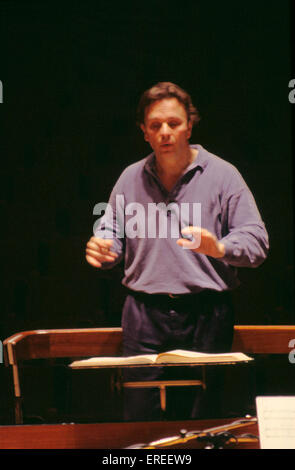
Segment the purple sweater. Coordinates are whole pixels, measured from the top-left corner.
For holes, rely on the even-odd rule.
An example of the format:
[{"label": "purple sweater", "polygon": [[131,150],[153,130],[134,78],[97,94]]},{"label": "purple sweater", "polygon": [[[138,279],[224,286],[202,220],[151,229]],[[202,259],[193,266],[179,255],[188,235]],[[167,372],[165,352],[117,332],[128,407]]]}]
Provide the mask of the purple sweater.
[{"label": "purple sweater", "polygon": [[[124,276],[122,282],[129,289],[151,294],[160,293],[186,294],[208,289],[219,291],[230,290],[238,286],[237,267],[257,267],[265,260],[269,247],[267,233],[252,194],[237,169],[230,163],[208,152],[200,145],[191,145],[199,151],[196,160],[189,166],[169,193],[163,186],[154,169],[154,153],[126,168],[117,181],[110,196],[109,207],[113,211],[107,211],[98,221],[94,230],[94,235],[105,239],[110,238],[114,239],[113,250],[119,255],[115,263],[103,263],[103,269],[109,269],[124,258]],[[187,225],[196,225],[196,223],[213,233],[225,246],[225,257],[216,259],[176,245],[176,240],[181,237],[180,229]]]}]

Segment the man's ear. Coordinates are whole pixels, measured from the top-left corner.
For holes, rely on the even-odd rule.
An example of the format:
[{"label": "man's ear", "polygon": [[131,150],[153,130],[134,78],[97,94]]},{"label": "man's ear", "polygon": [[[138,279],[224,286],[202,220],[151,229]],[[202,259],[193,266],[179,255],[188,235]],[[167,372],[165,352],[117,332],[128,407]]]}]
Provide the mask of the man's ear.
[{"label": "man's ear", "polygon": [[187,139],[189,140],[191,136],[192,132],[193,123],[191,119],[190,121],[189,119],[188,124]]},{"label": "man's ear", "polygon": [[140,126],[143,132],[145,141],[149,142],[147,135],[145,126],[144,124],[140,124]]}]

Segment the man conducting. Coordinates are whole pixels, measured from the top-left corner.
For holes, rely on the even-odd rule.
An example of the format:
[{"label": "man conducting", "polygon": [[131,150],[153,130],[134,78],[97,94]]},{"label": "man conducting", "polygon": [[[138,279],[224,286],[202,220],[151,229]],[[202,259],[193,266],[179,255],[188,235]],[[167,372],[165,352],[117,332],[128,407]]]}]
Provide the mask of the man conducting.
[{"label": "man conducting", "polygon": [[[127,167],[120,176],[112,191],[109,202],[110,211],[105,212],[86,247],[86,259],[93,267],[107,269],[124,259],[124,276],[122,282],[128,291],[122,313],[123,355],[152,354],[174,349],[186,349],[209,353],[230,352],[233,335],[234,316],[230,292],[239,285],[237,267],[257,267],[265,260],[268,250],[268,236],[252,194],[239,172],[233,165],[205,150],[202,146],[189,144],[193,126],[200,118],[187,92],[171,82],[161,82],[144,92],[138,105],[138,123],[153,152],[145,158]],[[125,420],[155,420],[160,418],[160,403],[158,389],[125,389]],[[183,414],[181,418],[197,418],[206,416],[204,396],[192,389],[174,388],[167,400],[167,411],[172,410],[171,417],[178,418],[176,410]],[[125,368],[125,381],[158,380],[183,371],[183,367]],[[214,409],[219,391],[212,384],[209,408]],[[136,228],[129,229],[137,209]],[[191,379],[195,368],[188,368],[188,375]],[[158,211],[149,210],[155,205]]]}]

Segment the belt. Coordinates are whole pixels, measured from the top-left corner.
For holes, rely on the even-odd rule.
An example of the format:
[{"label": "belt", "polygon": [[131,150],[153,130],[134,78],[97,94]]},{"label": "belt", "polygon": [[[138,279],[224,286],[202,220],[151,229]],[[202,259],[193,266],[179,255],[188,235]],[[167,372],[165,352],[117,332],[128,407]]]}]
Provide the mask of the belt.
[{"label": "belt", "polygon": [[202,290],[198,292],[183,294],[166,293],[160,294],[150,294],[139,291],[134,291],[127,288],[127,294],[128,294],[141,301],[146,302],[161,301],[159,302],[172,301],[172,302],[191,301],[197,298],[218,298],[229,295],[229,291],[218,291],[207,289]]},{"label": "belt", "polygon": [[176,301],[174,302],[181,301],[189,301],[193,299],[195,297],[199,296],[201,293],[174,294],[175,293],[157,294],[150,294],[142,292],[130,290],[128,290],[128,294],[134,297],[134,298],[144,302],[150,302],[157,301],[155,302]]}]

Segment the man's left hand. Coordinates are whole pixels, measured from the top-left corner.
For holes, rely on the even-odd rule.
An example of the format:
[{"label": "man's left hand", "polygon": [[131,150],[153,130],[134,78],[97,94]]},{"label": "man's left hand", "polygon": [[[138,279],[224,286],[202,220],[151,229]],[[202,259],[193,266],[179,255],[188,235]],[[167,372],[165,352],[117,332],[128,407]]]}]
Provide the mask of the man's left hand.
[{"label": "man's left hand", "polygon": [[215,235],[207,230],[200,227],[191,226],[185,227],[182,231],[182,235],[192,237],[192,241],[185,238],[178,239],[176,243],[184,248],[190,249],[195,252],[199,253],[216,258],[220,258],[224,256],[225,252],[225,248],[223,244],[219,242]]}]

